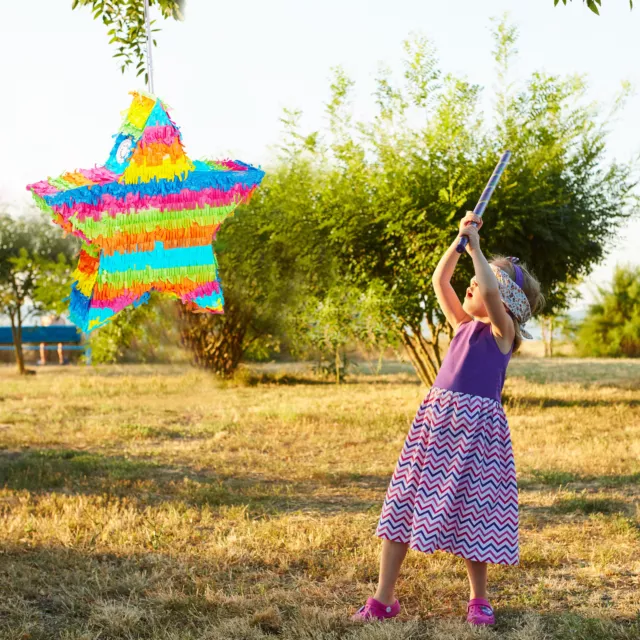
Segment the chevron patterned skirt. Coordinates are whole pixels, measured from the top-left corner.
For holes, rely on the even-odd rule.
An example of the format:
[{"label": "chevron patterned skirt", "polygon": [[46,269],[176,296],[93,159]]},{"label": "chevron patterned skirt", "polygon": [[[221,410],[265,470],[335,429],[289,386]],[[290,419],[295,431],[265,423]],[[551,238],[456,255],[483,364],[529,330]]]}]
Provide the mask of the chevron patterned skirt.
[{"label": "chevron patterned skirt", "polygon": [[512,565],[519,562],[518,533],[518,490],[509,427],[501,404],[495,400],[432,387],[419,409],[407,437],[386,495],[376,534],[380,538],[409,544],[411,548],[427,553],[442,550],[475,561]]}]

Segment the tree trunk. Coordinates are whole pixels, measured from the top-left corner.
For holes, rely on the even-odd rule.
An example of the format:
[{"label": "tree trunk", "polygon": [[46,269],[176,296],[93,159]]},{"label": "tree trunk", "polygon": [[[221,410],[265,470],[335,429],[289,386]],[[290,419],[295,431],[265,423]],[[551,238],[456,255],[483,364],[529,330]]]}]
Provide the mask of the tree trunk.
[{"label": "tree trunk", "polygon": [[422,333],[420,327],[403,326],[400,335],[406,351],[422,383],[430,387],[434,382],[442,362],[442,356],[439,344],[439,338],[442,328],[430,324],[431,332],[431,336],[428,340]]},{"label": "tree trunk", "polygon": [[383,365],[383,360],[385,349],[383,348],[379,350],[378,359],[376,370],[376,375],[380,375]]},{"label": "tree trunk", "polygon": [[340,346],[336,345],[335,350],[335,357],[336,379],[336,384],[340,386],[340,365],[341,363],[340,358],[339,347]]},{"label": "tree trunk", "polygon": [[225,314],[221,315],[191,312],[182,305],[179,305],[180,331],[182,344],[191,351],[194,362],[197,366],[209,370],[222,377],[228,378],[233,375],[241,361],[244,350],[244,340],[248,327],[248,321],[237,307],[227,301],[225,305]]},{"label": "tree trunk", "polygon": [[12,335],[17,367],[20,375],[26,375],[26,369],[24,359],[24,355],[22,347],[22,334],[21,315],[19,311],[18,312],[17,317],[12,314],[10,316]]},{"label": "tree trunk", "polygon": [[551,316],[546,316],[541,318],[540,324],[544,348],[544,357],[553,357],[553,342],[554,322],[554,318]]}]

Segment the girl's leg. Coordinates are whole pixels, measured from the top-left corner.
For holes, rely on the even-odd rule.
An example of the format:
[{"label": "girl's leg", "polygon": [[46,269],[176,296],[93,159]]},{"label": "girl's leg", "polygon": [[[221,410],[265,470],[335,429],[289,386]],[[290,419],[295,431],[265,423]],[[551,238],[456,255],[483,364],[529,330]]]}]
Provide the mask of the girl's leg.
[{"label": "girl's leg", "polygon": [[407,553],[408,548],[408,544],[390,541],[383,539],[380,566],[379,583],[374,598],[385,605],[392,605],[395,601],[394,590],[400,571],[401,566]]},{"label": "girl's leg", "polygon": [[465,560],[470,586],[470,599],[479,598],[487,600],[487,564],[484,562],[478,562],[466,559]]}]

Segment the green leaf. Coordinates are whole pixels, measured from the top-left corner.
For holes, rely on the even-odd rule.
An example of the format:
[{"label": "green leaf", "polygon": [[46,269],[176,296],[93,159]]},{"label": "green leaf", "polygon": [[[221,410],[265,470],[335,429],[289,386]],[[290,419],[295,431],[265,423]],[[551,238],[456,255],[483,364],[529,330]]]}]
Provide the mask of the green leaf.
[{"label": "green leaf", "polygon": [[[146,44],[146,29],[143,6],[143,0],[72,0],[72,10],[79,6],[90,6],[94,20],[100,19],[107,28],[108,41],[110,45],[122,45],[118,51],[126,50],[125,56],[126,58],[125,67],[136,59],[141,59],[144,54],[141,47]],[[160,5],[163,18],[173,18],[178,19],[181,8],[184,3],[173,0],[150,0],[150,6]],[[154,26],[157,22],[154,18],[151,22],[151,33],[157,33],[161,30]],[[157,41],[153,39],[153,45],[157,47]]]}]

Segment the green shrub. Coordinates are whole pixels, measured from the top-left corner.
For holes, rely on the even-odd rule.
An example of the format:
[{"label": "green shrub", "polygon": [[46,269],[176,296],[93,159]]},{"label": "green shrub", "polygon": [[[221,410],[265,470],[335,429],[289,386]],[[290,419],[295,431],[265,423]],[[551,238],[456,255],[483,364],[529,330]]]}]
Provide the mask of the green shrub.
[{"label": "green shrub", "polygon": [[612,283],[609,288],[599,288],[599,298],[589,309],[587,316],[578,330],[576,347],[581,356],[610,357],[640,357],[640,266],[619,267],[615,270]]}]

